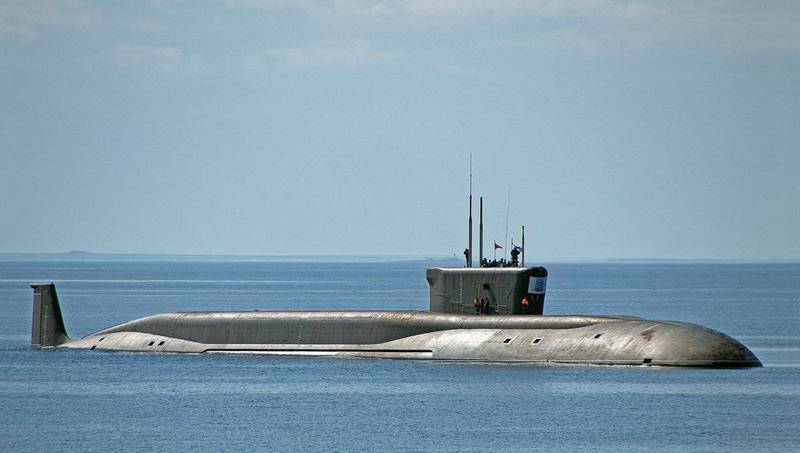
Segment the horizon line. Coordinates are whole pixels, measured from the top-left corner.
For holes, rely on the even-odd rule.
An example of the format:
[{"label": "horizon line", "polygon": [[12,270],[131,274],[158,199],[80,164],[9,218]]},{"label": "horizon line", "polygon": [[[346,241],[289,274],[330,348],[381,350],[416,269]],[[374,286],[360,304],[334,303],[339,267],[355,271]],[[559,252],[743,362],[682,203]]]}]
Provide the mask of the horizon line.
[{"label": "horizon line", "polygon": [[[88,259],[115,258],[120,261],[131,260],[154,259],[158,261],[167,261],[171,258],[181,261],[189,261],[193,259],[200,259],[211,261],[216,257],[225,261],[235,261],[239,259],[245,261],[254,261],[265,260],[274,261],[283,259],[290,260],[312,259],[318,261],[326,259],[343,260],[349,259],[394,261],[421,260],[463,261],[463,257],[435,254],[426,255],[420,254],[267,254],[260,255],[254,254],[212,253],[163,253],[141,252],[92,252],[80,250],[73,250],[65,252],[0,252],[0,261],[14,261],[9,258],[23,258],[44,260],[48,259]],[[544,257],[534,259],[539,262],[698,262],[727,262],[736,263],[759,262],[800,262],[800,257],[745,257],[741,258],[699,257],[570,257],[566,258]]]}]

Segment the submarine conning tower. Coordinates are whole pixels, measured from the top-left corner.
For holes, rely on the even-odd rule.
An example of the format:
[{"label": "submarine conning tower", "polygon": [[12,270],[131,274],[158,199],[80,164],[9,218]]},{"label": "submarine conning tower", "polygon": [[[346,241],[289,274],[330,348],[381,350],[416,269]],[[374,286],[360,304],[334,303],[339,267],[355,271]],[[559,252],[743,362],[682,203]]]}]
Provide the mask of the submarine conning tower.
[{"label": "submarine conning tower", "polygon": [[543,309],[548,271],[543,267],[511,267],[489,268],[428,268],[427,277],[430,287],[430,312],[443,313],[496,315],[542,315]]}]

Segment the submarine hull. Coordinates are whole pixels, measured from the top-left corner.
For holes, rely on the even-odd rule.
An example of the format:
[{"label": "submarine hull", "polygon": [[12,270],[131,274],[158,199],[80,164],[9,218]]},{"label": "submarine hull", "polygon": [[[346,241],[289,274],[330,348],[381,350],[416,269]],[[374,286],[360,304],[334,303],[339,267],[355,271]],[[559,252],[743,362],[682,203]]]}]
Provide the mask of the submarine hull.
[{"label": "submarine hull", "polygon": [[162,314],[136,320],[58,345],[62,348],[143,352],[294,355],[494,362],[677,366],[690,367],[756,367],[762,365],[753,353],[739,342],[720,332],[689,323],[647,320],[627,317],[535,316],[528,317],[451,315],[416,312],[203,312]]},{"label": "submarine hull", "polygon": [[492,315],[401,311],[302,312],[191,312],[158,314],[126,322],[74,340],[67,336],[54,284],[34,284],[32,347],[168,353],[208,353],[298,355],[495,362],[678,366],[701,367],[756,367],[762,365],[752,352],[739,342],[718,331],[683,322],[657,321],[621,316]]}]

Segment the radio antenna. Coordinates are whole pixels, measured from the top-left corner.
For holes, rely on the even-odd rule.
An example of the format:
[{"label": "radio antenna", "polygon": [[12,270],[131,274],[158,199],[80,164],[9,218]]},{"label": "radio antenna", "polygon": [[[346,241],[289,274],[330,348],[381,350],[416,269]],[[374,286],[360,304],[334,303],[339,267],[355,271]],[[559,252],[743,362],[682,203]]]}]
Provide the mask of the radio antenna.
[{"label": "radio antenna", "polygon": [[468,248],[467,267],[472,267],[472,250],[473,240],[472,211],[472,153],[470,153],[469,164],[469,206],[468,229]]},{"label": "radio antenna", "polygon": [[510,201],[510,189],[508,189],[507,196],[507,204],[506,223],[505,230],[504,253],[504,257],[507,257],[508,247],[507,248],[508,238],[508,227],[509,223]]},{"label": "radio antenna", "polygon": [[482,267],[483,263],[484,256],[483,243],[483,197],[480,197],[479,220],[479,256],[478,267]]}]

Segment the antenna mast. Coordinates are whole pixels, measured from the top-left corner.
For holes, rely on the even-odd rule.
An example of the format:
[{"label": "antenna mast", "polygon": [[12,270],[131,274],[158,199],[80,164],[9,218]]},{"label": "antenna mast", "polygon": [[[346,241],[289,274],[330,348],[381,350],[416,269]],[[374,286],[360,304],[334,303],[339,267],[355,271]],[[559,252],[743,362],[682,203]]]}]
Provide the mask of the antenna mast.
[{"label": "antenna mast", "polygon": [[478,267],[481,267],[483,262],[484,257],[483,242],[483,197],[480,197],[479,223],[479,258]]},{"label": "antenna mast", "polygon": [[508,189],[507,202],[507,208],[506,223],[505,230],[504,251],[504,257],[507,257],[508,249],[507,245],[508,243],[508,226],[509,222],[510,202],[510,189]]},{"label": "antenna mast", "polygon": [[522,241],[521,248],[522,246],[521,261],[521,267],[525,267],[525,227],[523,224],[522,229]]},{"label": "antenna mast", "polygon": [[469,168],[469,206],[468,229],[468,248],[467,267],[472,267],[472,247],[473,241],[472,234],[473,236],[472,217],[472,153],[470,153]]}]

